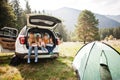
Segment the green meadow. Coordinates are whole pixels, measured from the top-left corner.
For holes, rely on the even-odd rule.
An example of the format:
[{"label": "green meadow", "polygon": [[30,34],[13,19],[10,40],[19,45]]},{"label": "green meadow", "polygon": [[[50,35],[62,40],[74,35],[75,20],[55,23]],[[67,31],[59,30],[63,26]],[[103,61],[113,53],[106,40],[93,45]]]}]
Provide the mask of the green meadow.
[{"label": "green meadow", "polygon": [[[14,54],[15,53],[0,53],[0,80],[77,80],[74,70],[72,69],[72,65],[71,65],[74,58],[79,49],[83,46],[83,43],[77,42],[65,42],[59,45],[60,56],[56,59],[39,59],[39,61],[40,62],[36,63],[35,64],[33,60],[30,64],[27,64],[26,60],[23,60],[21,64],[17,66],[10,66],[9,64],[11,59]],[[120,47],[118,43],[117,44],[113,43],[107,43],[110,45],[120,52]]]}]

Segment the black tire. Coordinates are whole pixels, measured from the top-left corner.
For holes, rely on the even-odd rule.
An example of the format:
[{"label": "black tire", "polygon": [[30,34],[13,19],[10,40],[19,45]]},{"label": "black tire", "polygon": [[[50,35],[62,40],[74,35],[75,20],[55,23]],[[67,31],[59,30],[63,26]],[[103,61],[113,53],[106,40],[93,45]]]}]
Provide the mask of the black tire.
[{"label": "black tire", "polygon": [[49,58],[49,59],[54,61],[55,60],[59,57],[51,57],[53,58]]},{"label": "black tire", "polygon": [[19,57],[15,55],[15,57],[14,55],[10,62],[10,65],[14,66],[18,66],[21,62],[21,58],[19,58]]}]

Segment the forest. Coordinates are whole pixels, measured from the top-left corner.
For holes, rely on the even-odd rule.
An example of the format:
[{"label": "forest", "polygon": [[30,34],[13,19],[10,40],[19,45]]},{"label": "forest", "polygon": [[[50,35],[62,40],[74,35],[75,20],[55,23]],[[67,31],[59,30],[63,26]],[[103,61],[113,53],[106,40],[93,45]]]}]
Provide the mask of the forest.
[{"label": "forest", "polygon": [[120,39],[120,27],[115,27],[117,28],[105,28],[99,29],[100,39],[103,39],[101,40],[106,39]]},{"label": "forest", "polygon": [[[16,28],[20,31],[26,24],[26,14],[32,13],[43,14],[48,15],[52,15],[48,13],[45,10],[39,11],[36,10],[32,11],[28,0],[25,0],[26,5],[24,10],[23,8],[22,8],[20,4],[20,1],[18,0],[0,0],[0,13],[1,11],[0,16],[0,28],[7,26],[8,27],[12,27]],[[93,40],[97,40],[112,39],[120,39],[120,35],[119,37],[120,31],[120,27],[116,27],[112,28],[98,28],[97,32],[99,33],[97,37],[99,38],[95,39],[92,39]],[[56,28],[56,30],[55,31],[61,34],[62,37],[64,42],[69,41],[80,41],[76,34],[79,34],[75,32],[77,31],[76,30],[73,32],[69,32],[65,27],[67,26],[63,24],[60,28]],[[99,25],[99,21],[98,19],[98,24],[96,25]],[[91,39],[89,40],[87,41],[91,41]],[[93,14],[94,16],[94,13]]]}]

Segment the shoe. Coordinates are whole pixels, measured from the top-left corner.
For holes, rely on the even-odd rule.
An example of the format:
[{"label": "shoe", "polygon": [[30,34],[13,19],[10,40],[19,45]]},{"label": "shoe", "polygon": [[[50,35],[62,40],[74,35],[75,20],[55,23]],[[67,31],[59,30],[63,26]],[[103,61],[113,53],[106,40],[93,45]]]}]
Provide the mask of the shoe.
[{"label": "shoe", "polygon": [[35,63],[39,62],[38,61],[38,58],[35,58]]},{"label": "shoe", "polygon": [[51,56],[53,53],[54,52],[50,52]]},{"label": "shoe", "polygon": [[30,59],[28,59],[27,63],[30,63]]}]

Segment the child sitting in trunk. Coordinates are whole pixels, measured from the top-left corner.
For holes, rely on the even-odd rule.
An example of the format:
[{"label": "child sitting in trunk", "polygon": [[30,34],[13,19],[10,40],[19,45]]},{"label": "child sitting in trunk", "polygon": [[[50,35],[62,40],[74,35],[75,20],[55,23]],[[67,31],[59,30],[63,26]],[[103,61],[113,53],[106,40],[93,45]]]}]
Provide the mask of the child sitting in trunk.
[{"label": "child sitting in trunk", "polygon": [[50,54],[54,53],[52,52],[54,48],[53,43],[52,37],[50,37],[46,32],[43,38],[44,41],[49,54]]},{"label": "child sitting in trunk", "polygon": [[37,37],[38,46],[42,48],[41,49],[42,51],[46,51],[46,48],[44,47],[46,47],[41,35],[40,35],[38,32]]},{"label": "child sitting in trunk", "polygon": [[28,41],[29,47],[28,54],[28,58],[27,62],[30,63],[30,56],[32,52],[33,46],[34,48],[35,58],[35,62],[38,62],[38,49],[37,45],[38,47],[37,41],[33,33],[31,31],[29,34]]}]

